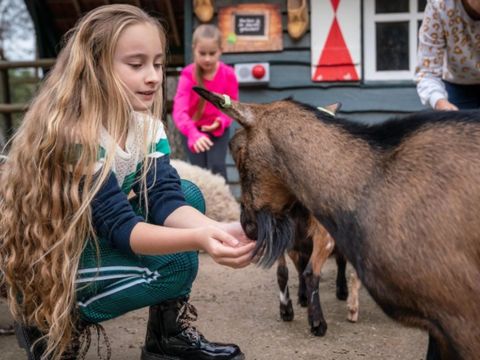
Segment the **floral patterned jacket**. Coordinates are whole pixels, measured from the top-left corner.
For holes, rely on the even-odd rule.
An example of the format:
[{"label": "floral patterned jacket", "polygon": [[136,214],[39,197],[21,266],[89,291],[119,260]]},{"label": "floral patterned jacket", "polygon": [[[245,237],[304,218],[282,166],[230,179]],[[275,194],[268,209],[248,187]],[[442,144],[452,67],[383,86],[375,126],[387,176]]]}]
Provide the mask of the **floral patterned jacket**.
[{"label": "floral patterned jacket", "polygon": [[418,93],[423,104],[429,104],[433,109],[437,100],[449,98],[442,79],[455,84],[480,84],[480,21],[472,19],[466,12],[461,0],[428,0],[419,34],[418,55],[418,62],[415,77]]}]

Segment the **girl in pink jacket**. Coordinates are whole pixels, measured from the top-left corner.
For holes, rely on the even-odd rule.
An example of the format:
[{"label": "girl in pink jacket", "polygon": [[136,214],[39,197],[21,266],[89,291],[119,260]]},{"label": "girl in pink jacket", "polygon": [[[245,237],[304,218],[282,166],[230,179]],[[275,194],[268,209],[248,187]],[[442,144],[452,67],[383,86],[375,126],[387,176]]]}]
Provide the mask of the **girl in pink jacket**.
[{"label": "girl in pink jacket", "polygon": [[226,180],[226,158],[229,136],[229,130],[232,120],[221,112],[211,104],[202,99],[192,90],[192,86],[200,86],[217,93],[229,95],[233,99],[238,99],[238,82],[232,68],[220,61],[221,52],[221,38],[219,30],[214,25],[200,25],[193,34],[192,44],[194,59],[194,63],[185,67],[181,73],[176,94],[174,98],[173,113],[173,119],[176,126],[185,137],[188,149],[187,153],[191,163],[210,170],[214,173],[221,174]]}]

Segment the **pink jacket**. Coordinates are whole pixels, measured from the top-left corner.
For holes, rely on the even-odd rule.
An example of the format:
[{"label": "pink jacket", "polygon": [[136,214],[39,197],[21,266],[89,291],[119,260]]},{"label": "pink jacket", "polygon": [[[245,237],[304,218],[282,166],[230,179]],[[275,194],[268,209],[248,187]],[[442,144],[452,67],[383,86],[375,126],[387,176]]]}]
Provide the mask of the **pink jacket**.
[{"label": "pink jacket", "polygon": [[[193,122],[192,118],[195,113],[199,101],[199,97],[191,88],[197,85],[195,78],[194,64],[190,64],[183,69],[180,76],[176,94],[174,98],[173,109],[173,119],[176,126],[182,134],[186,136],[188,140],[188,147],[192,152],[194,143],[202,136],[211,135],[218,137],[222,135],[226,129],[231,125],[232,120],[211,104],[207,102],[202,115],[199,120]],[[205,88],[213,92],[229,95],[233,100],[238,100],[238,82],[233,69],[222,62],[219,62],[219,67],[213,79],[209,80],[204,79]],[[210,133],[204,133],[199,130],[202,125],[211,125],[217,117],[220,119],[220,127]]]}]

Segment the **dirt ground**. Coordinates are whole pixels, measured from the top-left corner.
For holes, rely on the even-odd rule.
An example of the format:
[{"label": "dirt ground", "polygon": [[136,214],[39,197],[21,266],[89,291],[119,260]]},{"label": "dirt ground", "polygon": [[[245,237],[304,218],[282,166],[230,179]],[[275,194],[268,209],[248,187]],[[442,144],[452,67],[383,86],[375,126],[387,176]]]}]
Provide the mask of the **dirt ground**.
[{"label": "dirt ground", "polygon": [[[199,314],[197,325],[207,338],[219,341],[236,342],[244,352],[248,360],[305,360],[310,359],[347,360],[363,359],[368,360],[420,360],[425,358],[427,343],[427,335],[419,330],[404,327],[387,318],[370,298],[365,289],[361,290],[359,323],[353,324],[346,321],[346,304],[335,298],[335,283],[336,265],[333,259],[329,260],[324,269],[320,289],[322,307],[329,326],[326,337],[315,337],[310,334],[306,317],[306,310],[295,304],[295,319],[287,324],[280,319],[278,308],[278,293],[275,268],[265,270],[252,266],[242,270],[232,270],[216,265],[206,254],[200,254],[200,271],[192,293],[191,302],[197,307]],[[144,337],[147,314],[146,308],[104,323],[111,342],[114,360],[139,359]],[[14,336],[0,336],[0,360],[10,360],[25,359],[25,354],[19,349]],[[298,284],[294,268],[290,262],[290,294],[296,294]],[[5,303],[0,302],[0,326],[9,322]],[[96,359],[96,343],[94,341],[87,358],[91,360]]]}]

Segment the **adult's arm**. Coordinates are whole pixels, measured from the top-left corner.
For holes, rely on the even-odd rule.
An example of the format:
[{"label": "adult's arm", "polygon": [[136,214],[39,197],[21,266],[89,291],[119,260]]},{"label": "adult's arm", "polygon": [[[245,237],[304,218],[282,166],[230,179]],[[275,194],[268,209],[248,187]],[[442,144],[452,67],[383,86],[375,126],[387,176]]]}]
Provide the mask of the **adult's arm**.
[{"label": "adult's arm", "polygon": [[415,79],[417,83],[417,91],[422,104],[435,108],[437,101],[441,99],[449,99],[442,80],[443,67],[446,48],[446,43],[444,35],[444,27],[441,18],[441,9],[439,9],[437,2],[428,1],[424,13],[424,19],[420,28],[417,58],[417,66],[415,75]]}]

